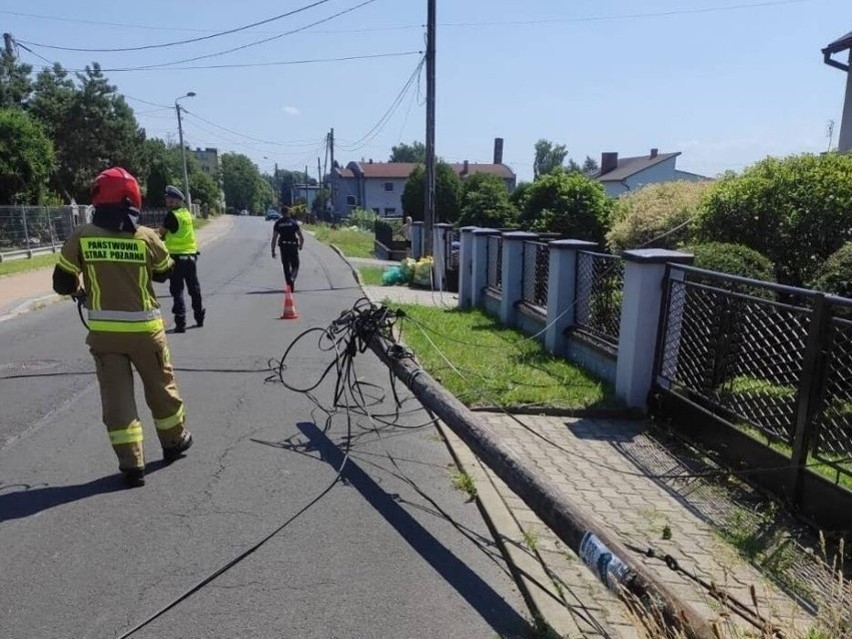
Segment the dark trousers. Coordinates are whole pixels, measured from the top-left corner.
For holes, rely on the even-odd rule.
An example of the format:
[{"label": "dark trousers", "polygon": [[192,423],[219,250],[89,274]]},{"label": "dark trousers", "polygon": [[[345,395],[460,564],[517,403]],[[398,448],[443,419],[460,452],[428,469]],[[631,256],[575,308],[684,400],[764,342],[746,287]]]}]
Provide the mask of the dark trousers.
[{"label": "dark trousers", "polygon": [[172,311],[178,324],[185,324],[186,310],[183,293],[185,284],[191,299],[194,315],[197,321],[202,317],[204,310],[199,282],[197,275],[196,256],[174,256],[174,268],[170,280],[170,292],[173,298],[173,307]]},{"label": "dark trousers", "polygon": [[286,284],[292,288],[298,275],[300,263],[299,258],[299,250],[297,245],[279,245]]}]

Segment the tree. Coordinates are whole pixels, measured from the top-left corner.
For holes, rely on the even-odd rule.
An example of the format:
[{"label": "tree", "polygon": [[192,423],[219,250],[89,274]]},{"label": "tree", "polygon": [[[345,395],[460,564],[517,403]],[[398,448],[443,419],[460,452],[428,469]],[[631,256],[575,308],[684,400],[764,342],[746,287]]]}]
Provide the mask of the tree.
[{"label": "tree", "polygon": [[53,168],[54,154],[52,144],[42,126],[24,112],[16,109],[0,109],[0,204],[25,203],[37,203],[47,189],[48,179]]},{"label": "tree", "polygon": [[304,172],[281,169],[274,175],[266,177],[274,191],[279,194],[282,205],[289,206],[294,204],[292,193],[293,186],[298,185],[302,185],[306,183],[310,185],[317,185],[316,179],[308,177]]},{"label": "tree", "polygon": [[615,251],[642,247],[674,249],[692,240],[691,222],[697,215],[712,183],[703,182],[676,181],[649,185],[619,198],[615,205],[614,221],[607,237],[608,246]]},{"label": "tree", "polygon": [[567,238],[601,242],[608,227],[614,202],[607,197],[601,184],[577,172],[567,173],[561,169],[542,177],[531,185],[521,219],[538,231],[556,233]]},{"label": "tree", "polygon": [[852,242],[847,242],[837,251],[831,255],[821,267],[813,284],[816,289],[840,296],[847,297],[852,297]]},{"label": "tree", "polygon": [[457,223],[463,226],[472,225],[485,227],[504,228],[512,226],[517,220],[519,210],[510,202],[508,191],[505,182],[496,175],[484,173],[476,173],[467,177],[462,183],[460,203],[461,207],[461,215]]},{"label": "tree", "polygon": [[696,225],[696,236],[699,241],[714,241],[744,244],[766,256],[775,263],[778,282],[799,286],[811,282],[823,261],[852,238],[852,156],[831,153],[823,156],[801,155],[781,159],[768,158],[745,170],[741,175],[729,174],[711,188]]},{"label": "tree", "polygon": [[586,174],[590,174],[595,173],[600,170],[598,162],[593,158],[587,155],[582,166],[581,171]]},{"label": "tree", "polygon": [[558,145],[545,139],[540,139],[535,144],[534,177],[536,180],[543,176],[548,174],[561,167],[567,155],[567,147],[564,145]]},{"label": "tree", "polygon": [[276,195],[271,185],[261,175],[257,166],[246,155],[234,153],[227,153],[222,156],[222,165],[225,197],[228,205],[238,211],[244,209],[254,212],[259,212],[265,210],[275,202]]},{"label": "tree", "polygon": [[[461,182],[454,169],[444,162],[437,162],[436,169],[435,222],[454,222],[460,217],[460,202]],[[411,216],[415,220],[423,221],[425,205],[425,168],[421,165],[417,165],[410,174],[401,198],[404,211],[407,216]]]},{"label": "tree", "polygon": [[426,163],[426,147],[422,142],[414,141],[411,144],[401,143],[392,147],[392,152],[389,159],[391,163]]},{"label": "tree", "polygon": [[521,182],[516,185],[514,190],[509,197],[511,203],[515,206],[518,211],[522,211],[525,209],[526,201],[529,195],[529,191],[533,183],[529,182]]},{"label": "tree", "polygon": [[102,170],[110,166],[122,166],[135,175],[147,175],[144,131],[139,128],[132,110],[114,86],[109,84],[97,63],[76,74],[76,84],[68,78],[67,73],[58,65],[42,72],[37,80],[33,103],[33,112],[42,122],[54,142],[57,158],[57,167],[53,182],[54,187],[68,198],[74,198],[79,202],[88,202],[90,182]]},{"label": "tree", "polygon": [[23,108],[29,100],[32,90],[32,82],[30,76],[33,68],[29,65],[19,63],[14,55],[4,52],[0,56],[0,108],[7,108],[12,107]]}]

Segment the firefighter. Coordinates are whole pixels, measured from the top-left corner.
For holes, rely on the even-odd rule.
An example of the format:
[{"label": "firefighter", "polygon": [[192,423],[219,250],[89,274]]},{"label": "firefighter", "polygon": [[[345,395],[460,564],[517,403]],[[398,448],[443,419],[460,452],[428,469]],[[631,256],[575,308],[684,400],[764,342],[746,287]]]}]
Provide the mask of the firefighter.
[{"label": "firefighter", "polygon": [[303,248],[304,238],[298,221],[292,218],[289,207],[282,206],[282,217],[275,222],[271,245],[272,258],[276,259],[276,245],[280,248],[282,265],[284,271],[285,281],[291,292],[294,291],[294,287],[300,266],[299,253]]},{"label": "firefighter", "polygon": [[[155,230],[138,225],[141,194],[136,178],[122,168],[114,167],[99,174],[92,186],[93,217],[91,223],[77,226],[62,248],[58,263],[53,273],[53,288],[58,294],[84,298],[87,310],[89,334],[86,340],[95,362],[101,397],[103,419],[127,486],[144,486],[143,428],[138,414],[134,396],[132,364],[140,375],[166,463],[174,462],[193,444],[192,435],[184,428],[185,409],[174,378],[160,310],[151,281],[166,282],[175,264]],[[80,287],[79,275],[83,278],[84,289]]]},{"label": "firefighter", "polygon": [[175,322],[174,333],[184,333],[186,329],[186,310],[183,292],[185,283],[190,296],[195,320],[198,327],[203,326],[206,315],[197,274],[197,263],[198,251],[195,237],[192,213],[184,206],[184,194],[176,187],[170,185],[165,188],[165,202],[169,211],[164,220],[160,233],[171,256],[175,262],[173,272],[170,279],[170,293],[173,298],[173,311]]}]

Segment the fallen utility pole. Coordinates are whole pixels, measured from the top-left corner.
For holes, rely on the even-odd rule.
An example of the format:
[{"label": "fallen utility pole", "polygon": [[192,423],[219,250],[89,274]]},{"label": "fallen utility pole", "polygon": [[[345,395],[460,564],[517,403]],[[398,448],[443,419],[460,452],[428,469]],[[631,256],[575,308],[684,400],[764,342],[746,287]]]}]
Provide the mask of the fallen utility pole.
[{"label": "fallen utility pole", "polygon": [[717,639],[708,620],[690,605],[680,600],[673,590],[632,556],[626,547],[611,533],[599,525],[558,490],[554,490],[547,476],[525,463],[498,438],[483,419],[471,411],[440,385],[410,357],[391,355],[400,352],[398,344],[377,335],[370,342],[371,349],[413,393],[426,409],[432,412],[457,434],[488,467],[514,491],[597,575],[606,586],[621,596],[628,592],[638,599],[650,615],[660,615],[673,627],[681,628],[693,639]]}]

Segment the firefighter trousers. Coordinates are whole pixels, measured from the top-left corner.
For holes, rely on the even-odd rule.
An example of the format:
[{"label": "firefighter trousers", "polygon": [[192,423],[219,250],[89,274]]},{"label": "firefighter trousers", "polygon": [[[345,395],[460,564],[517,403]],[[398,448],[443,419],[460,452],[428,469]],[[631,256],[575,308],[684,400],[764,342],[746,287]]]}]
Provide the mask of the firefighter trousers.
[{"label": "firefighter trousers", "polygon": [[184,427],[185,409],[176,384],[164,331],[153,333],[90,333],[87,341],[95,362],[102,403],[103,418],[121,470],[144,469],[143,431],[135,400],[133,366],[142,380],[146,402],[152,414],[160,444],[164,449],[180,445],[189,434]]}]

